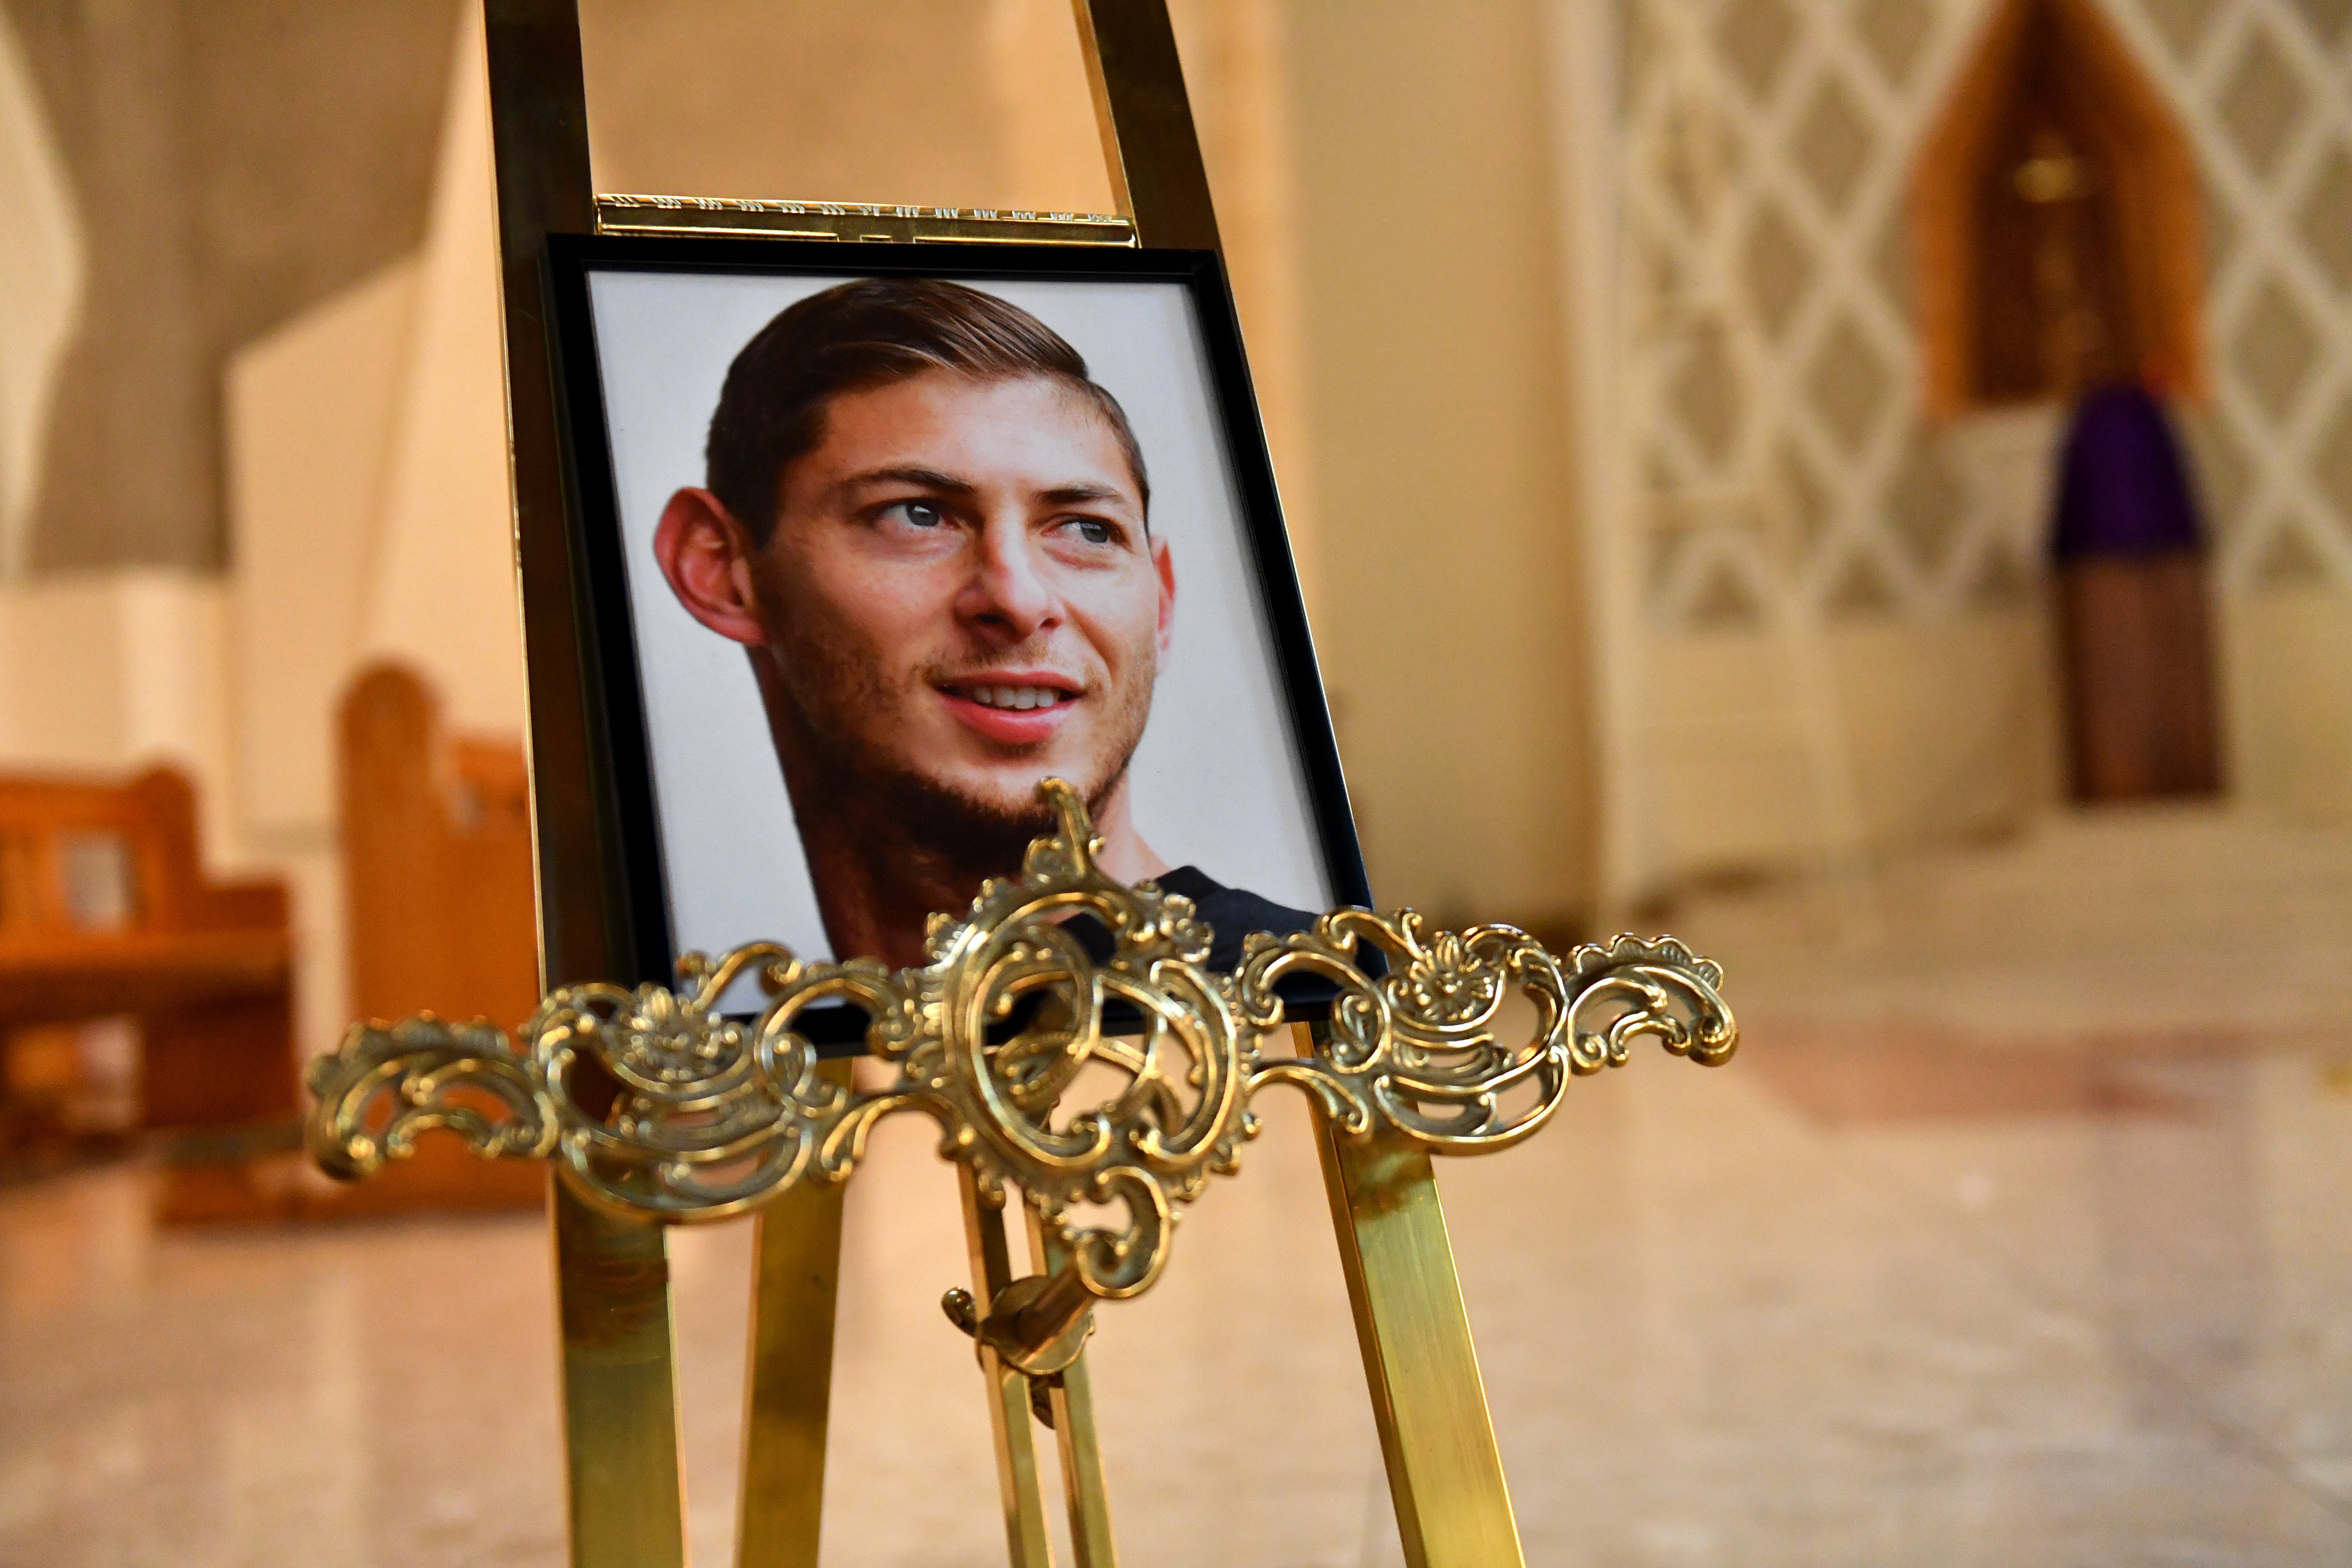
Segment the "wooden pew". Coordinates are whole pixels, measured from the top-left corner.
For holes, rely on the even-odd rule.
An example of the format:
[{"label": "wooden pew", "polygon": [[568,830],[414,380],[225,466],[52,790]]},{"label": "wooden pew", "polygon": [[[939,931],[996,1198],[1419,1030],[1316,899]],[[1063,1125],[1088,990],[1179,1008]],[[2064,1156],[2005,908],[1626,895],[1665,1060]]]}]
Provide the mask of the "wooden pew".
[{"label": "wooden pew", "polygon": [[292,1026],[292,983],[286,889],[273,879],[215,882],[205,876],[198,849],[194,788],[181,773],[156,767],[125,783],[60,777],[0,777],[0,1036],[124,1015],[136,1018],[142,1040],[142,1119],[150,1129],[217,1131],[292,1121],[297,1108]]},{"label": "wooden pew", "polygon": [[[389,1020],[424,1010],[456,1018],[483,1016],[511,1031],[527,1020],[539,999],[537,931],[527,771],[520,743],[453,735],[427,683],[405,668],[383,664],[362,672],[348,689],[340,711],[339,766],[352,1017]],[[364,1184],[326,1191],[306,1187],[300,1212],[316,1215],[536,1205],[543,1200],[545,1172],[536,1164],[478,1162],[447,1135],[424,1139],[417,1155]]]},{"label": "wooden pew", "polygon": [[348,923],[352,1013],[356,1017],[393,1018],[427,1008],[446,1017],[484,1016],[510,1030],[525,1021],[538,1002],[538,959],[528,780],[520,744],[454,736],[442,722],[437,701],[422,678],[388,664],[364,670],[350,687],[341,709],[340,783]]}]

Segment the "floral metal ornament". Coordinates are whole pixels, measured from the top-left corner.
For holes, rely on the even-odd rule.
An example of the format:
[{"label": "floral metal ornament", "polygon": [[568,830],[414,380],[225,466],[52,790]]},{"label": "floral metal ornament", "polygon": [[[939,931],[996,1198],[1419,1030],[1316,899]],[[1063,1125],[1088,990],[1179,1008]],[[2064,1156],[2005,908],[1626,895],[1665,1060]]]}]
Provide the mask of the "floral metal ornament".
[{"label": "floral metal ornament", "polygon": [[[1177,1210],[1238,1167],[1240,1146],[1258,1131],[1252,1099],[1273,1083],[1303,1089],[1342,1136],[1360,1140],[1385,1128],[1441,1155],[1509,1148],[1545,1125],[1573,1077],[1622,1063],[1639,1038],[1710,1066],[1732,1056],[1737,1028],[1718,993],[1720,967],[1670,939],[1580,946],[1563,960],[1507,925],[1431,932],[1418,915],[1339,909],[1298,934],[1250,936],[1234,973],[1206,969],[1211,933],[1187,899],[1108,877],[1082,801],[1058,779],[1040,784],[1059,827],[1030,845],[1020,877],[988,881],[963,919],[933,916],[925,966],[891,973],[871,959],[811,965],[772,943],[681,960],[678,990],[591,984],[553,992],[513,1042],[484,1023],[361,1024],[310,1071],[310,1150],[329,1173],[356,1178],[412,1152],[420,1132],[446,1128],[486,1157],[556,1158],[562,1179],[594,1204],[665,1223],[717,1220],[756,1207],[797,1183],[845,1180],[881,1118],[914,1110],[940,1122],[944,1157],[964,1163],[992,1202],[1015,1185],[1073,1267],[998,1307],[998,1348],[1024,1371],[1051,1372],[1089,1301],[1144,1291],[1167,1262]],[[824,1073],[803,1024],[810,1008],[839,1002],[863,1011],[866,1050],[896,1073],[883,1088],[856,1091]],[[1306,984],[1328,1000],[1328,1022],[1289,1032],[1285,994]],[[722,1017],[719,999],[751,973],[769,1000],[755,1020]]]}]

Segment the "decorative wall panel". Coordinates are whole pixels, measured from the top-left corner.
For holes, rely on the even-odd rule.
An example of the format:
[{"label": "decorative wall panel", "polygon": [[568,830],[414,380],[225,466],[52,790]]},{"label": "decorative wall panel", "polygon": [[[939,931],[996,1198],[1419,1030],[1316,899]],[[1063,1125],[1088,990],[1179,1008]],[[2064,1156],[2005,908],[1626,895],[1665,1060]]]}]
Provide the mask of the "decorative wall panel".
[{"label": "decorative wall panel", "polygon": [[[1807,623],[1948,617],[2015,605],[2042,571],[2047,466],[2062,413],[2032,406],[1935,426],[1924,415],[1906,213],[1914,159],[1994,9],[1994,0],[1623,0],[1621,113],[1628,411],[1653,626],[1664,634],[1752,628],[1792,614]],[[2352,8],[2315,0],[2095,0],[2190,136],[2203,177],[2210,397],[2181,411],[2219,542],[2219,581],[2226,593],[2317,579],[2352,587]]]}]

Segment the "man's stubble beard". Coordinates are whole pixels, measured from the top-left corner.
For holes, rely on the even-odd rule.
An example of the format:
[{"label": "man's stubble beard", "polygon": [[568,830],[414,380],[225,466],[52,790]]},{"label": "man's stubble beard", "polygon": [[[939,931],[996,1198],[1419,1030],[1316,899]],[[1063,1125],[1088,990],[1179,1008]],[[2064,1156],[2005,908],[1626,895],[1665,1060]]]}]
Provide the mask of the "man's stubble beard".
[{"label": "man's stubble beard", "polygon": [[[1056,827],[1052,811],[1029,790],[1010,800],[985,797],[925,773],[871,741],[857,717],[883,711],[902,715],[930,694],[933,677],[948,673],[970,680],[987,669],[928,663],[912,672],[903,690],[877,677],[874,661],[845,650],[840,636],[784,637],[753,655],[772,660],[788,713],[771,712],[771,723],[790,722],[797,731],[793,742],[814,773],[812,781],[840,815],[858,820],[862,839],[877,848],[896,841],[962,882],[1017,872],[1029,843]],[[1156,646],[1134,649],[1142,674],[1118,695],[1104,727],[1110,742],[1096,751],[1109,761],[1096,779],[1072,779],[1097,817],[1124,783],[1148,721],[1156,680]],[[1016,649],[994,662],[1009,668],[1024,662]]]}]

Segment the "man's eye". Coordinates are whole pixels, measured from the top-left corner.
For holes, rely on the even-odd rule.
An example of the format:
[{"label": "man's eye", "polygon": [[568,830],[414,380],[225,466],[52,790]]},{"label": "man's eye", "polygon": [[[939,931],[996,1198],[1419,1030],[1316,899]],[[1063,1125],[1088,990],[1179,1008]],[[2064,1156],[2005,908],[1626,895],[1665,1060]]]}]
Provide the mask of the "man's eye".
[{"label": "man's eye", "polygon": [[938,508],[929,503],[917,500],[898,503],[890,510],[914,527],[921,529],[930,529],[942,526],[946,520]]},{"label": "man's eye", "polygon": [[1112,525],[1099,519],[1088,518],[1076,518],[1068,520],[1065,525],[1088,544],[1101,545],[1109,544],[1115,542],[1117,534]]}]

